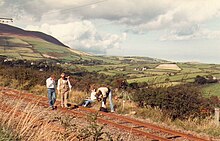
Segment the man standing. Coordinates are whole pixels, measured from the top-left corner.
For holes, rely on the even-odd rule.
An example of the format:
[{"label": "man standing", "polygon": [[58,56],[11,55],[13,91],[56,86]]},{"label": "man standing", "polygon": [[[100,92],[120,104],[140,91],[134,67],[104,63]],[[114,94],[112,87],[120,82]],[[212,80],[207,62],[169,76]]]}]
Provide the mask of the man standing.
[{"label": "man standing", "polygon": [[65,107],[68,108],[67,101],[68,103],[67,98],[68,100],[69,90],[70,92],[72,87],[69,80],[69,75],[67,78],[64,72],[63,74],[62,72],[61,77],[58,81],[58,84],[57,89],[61,97],[61,107]]},{"label": "man standing", "polygon": [[55,88],[56,86],[55,81],[55,77],[56,76],[52,75],[46,80],[46,86],[48,90],[48,96],[50,108],[53,110],[55,109],[54,105],[56,101],[56,95]]}]

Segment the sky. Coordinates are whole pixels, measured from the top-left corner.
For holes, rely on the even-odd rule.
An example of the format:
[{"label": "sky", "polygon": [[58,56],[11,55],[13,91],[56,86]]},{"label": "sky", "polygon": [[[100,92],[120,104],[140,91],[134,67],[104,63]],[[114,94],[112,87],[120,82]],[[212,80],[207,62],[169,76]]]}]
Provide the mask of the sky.
[{"label": "sky", "polygon": [[187,62],[220,63],[220,0],[62,0],[0,0],[0,17],[14,18],[14,22],[9,24],[28,30],[40,31],[51,35],[58,39],[65,44],[72,48],[99,55],[118,56],[144,56],[178,62]]}]

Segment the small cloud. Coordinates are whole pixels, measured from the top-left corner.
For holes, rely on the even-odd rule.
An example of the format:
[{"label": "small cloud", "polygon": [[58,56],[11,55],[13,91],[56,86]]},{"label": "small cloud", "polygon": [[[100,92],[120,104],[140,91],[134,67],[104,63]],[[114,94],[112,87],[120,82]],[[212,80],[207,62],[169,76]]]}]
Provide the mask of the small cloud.
[{"label": "small cloud", "polygon": [[183,40],[187,40],[204,39],[220,39],[220,31],[216,31],[215,29],[215,31],[207,29],[200,28],[200,26],[198,25],[191,25],[193,26],[186,27],[179,29],[174,29],[169,32],[161,37],[160,40],[163,41],[172,41]]}]

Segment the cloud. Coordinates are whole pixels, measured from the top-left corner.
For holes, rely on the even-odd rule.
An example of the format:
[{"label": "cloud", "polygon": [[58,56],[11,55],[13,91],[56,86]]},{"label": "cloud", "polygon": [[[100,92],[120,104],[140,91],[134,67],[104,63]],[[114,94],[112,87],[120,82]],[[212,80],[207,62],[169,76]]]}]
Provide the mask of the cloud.
[{"label": "cloud", "polygon": [[184,0],[137,0],[139,1],[131,0],[90,0],[92,1],[84,0],[62,0],[64,1],[56,0],[33,0],[29,1],[25,0],[0,0],[0,16],[3,12],[7,16],[15,18],[15,22],[29,29],[35,29],[53,35],[69,46],[86,51],[88,50],[99,53],[103,53],[110,48],[114,48],[120,46],[121,43],[126,40],[126,33],[122,33],[122,35],[105,33],[99,31],[93,21],[100,20],[107,21],[123,28],[124,32],[131,32],[137,34],[144,34],[153,31],[158,31],[165,34],[159,38],[162,40],[181,40],[218,38],[219,34],[218,31],[212,31],[199,26],[200,25],[212,19],[220,17],[220,0]]},{"label": "cloud", "polygon": [[200,28],[200,26],[198,25],[191,25],[191,26],[179,29],[175,29],[168,32],[164,35],[160,37],[160,40],[163,41],[173,41],[184,40],[188,40],[205,39],[220,39],[220,30],[215,30],[215,31],[208,29],[204,28]]},{"label": "cloud", "polygon": [[71,22],[69,23],[63,24],[59,24],[51,25],[46,23],[41,25],[42,26],[34,26],[30,25],[25,29],[30,30],[35,30],[44,32],[53,36],[60,40],[65,44],[73,48],[96,54],[105,54],[108,49],[115,48],[120,48],[120,44],[124,41],[126,40],[126,32],[121,35],[112,34],[106,33],[99,33],[91,21],[85,20],[82,21]]},{"label": "cloud", "polygon": [[0,5],[1,7],[4,3],[4,1],[2,0],[0,0]]},{"label": "cloud", "polygon": [[[136,29],[144,31],[153,30],[160,30],[166,28],[180,26],[186,23],[194,24],[198,24],[207,20],[208,19],[218,16],[220,8],[220,4],[219,0],[202,1],[194,0],[189,1],[175,0],[141,0],[137,1],[131,0],[109,0],[101,2],[97,4],[93,4],[91,3],[100,2],[97,0],[93,0],[89,2],[86,0],[74,0],[76,1],[68,0],[63,1],[57,0],[34,0],[30,1],[22,0],[17,1],[11,0],[7,0],[4,5],[10,7],[19,13],[24,14],[24,13],[32,15],[35,19],[39,21],[42,17],[49,17],[54,14],[59,15],[57,18],[64,17],[75,17],[77,16],[84,20],[99,19],[103,19],[117,22],[120,24],[127,25],[131,29]],[[88,4],[92,4],[90,7]]]}]

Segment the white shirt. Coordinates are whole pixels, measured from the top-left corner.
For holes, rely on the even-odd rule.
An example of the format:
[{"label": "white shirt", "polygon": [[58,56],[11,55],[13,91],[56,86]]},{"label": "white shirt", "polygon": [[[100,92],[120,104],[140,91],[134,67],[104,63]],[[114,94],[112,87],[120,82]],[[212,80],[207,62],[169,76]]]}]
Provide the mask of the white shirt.
[{"label": "white shirt", "polygon": [[[65,80],[62,80],[63,82],[67,81],[68,83],[68,84],[70,91],[72,87],[70,83],[69,79]],[[57,86],[57,90],[60,90],[60,85],[61,81],[60,83],[61,78],[60,80],[59,78]]]},{"label": "white shirt", "polygon": [[93,91],[91,93],[90,99],[94,101],[94,100],[98,99],[96,97],[96,93],[97,92]]},{"label": "white shirt", "polygon": [[55,88],[56,86],[56,84],[54,80],[50,77],[50,79],[49,77],[46,81],[46,84],[47,88]]}]

